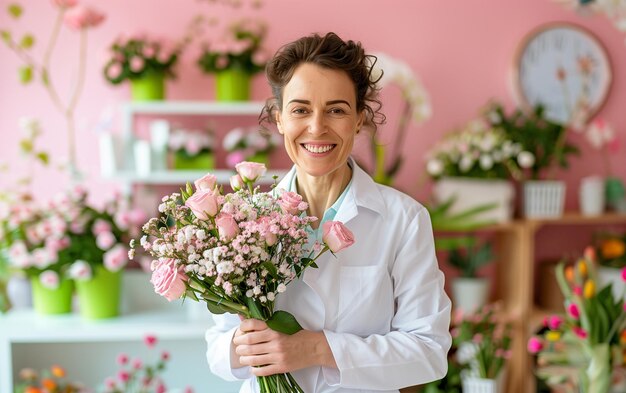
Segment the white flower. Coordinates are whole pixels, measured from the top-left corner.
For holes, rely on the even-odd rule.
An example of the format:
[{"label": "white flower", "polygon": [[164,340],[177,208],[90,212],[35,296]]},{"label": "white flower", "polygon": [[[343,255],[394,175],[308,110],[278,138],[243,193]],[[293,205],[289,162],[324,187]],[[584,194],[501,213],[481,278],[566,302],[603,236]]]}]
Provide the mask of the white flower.
[{"label": "white flower", "polygon": [[253,297],[253,291],[251,290],[247,290],[246,293],[246,297],[250,298]]},{"label": "white flower", "polygon": [[467,172],[471,169],[474,164],[474,160],[468,155],[463,155],[459,163],[459,169],[463,172]]},{"label": "white flower", "polygon": [[286,285],[282,283],[280,283],[277,287],[277,291],[278,293],[282,293],[286,291]]},{"label": "white flower", "polygon": [[596,149],[600,149],[605,145],[613,141],[615,137],[615,132],[613,128],[610,124],[602,119],[596,119],[589,126],[585,135],[590,144]]},{"label": "white flower", "polygon": [[494,161],[491,155],[487,154],[482,154],[479,159],[479,162],[481,169],[485,170],[489,170],[493,168]]},{"label": "white flower", "polygon": [[525,169],[530,168],[534,165],[535,161],[535,157],[531,152],[525,151],[523,151],[518,154],[517,159],[519,166]]},{"label": "white flower", "polygon": [[206,231],[204,229],[200,229],[196,231],[196,237],[198,240],[202,240],[206,239]]},{"label": "white flower", "polygon": [[436,177],[442,174],[443,173],[444,165],[442,161],[438,159],[432,159],[427,162],[427,170],[428,174],[434,177]]},{"label": "white flower", "polygon": [[275,294],[273,292],[269,292],[267,295],[267,299],[270,301],[274,301],[275,299]]},{"label": "white flower", "polygon": [[254,287],[253,290],[254,295],[258,295],[261,294],[261,287],[258,285]]}]

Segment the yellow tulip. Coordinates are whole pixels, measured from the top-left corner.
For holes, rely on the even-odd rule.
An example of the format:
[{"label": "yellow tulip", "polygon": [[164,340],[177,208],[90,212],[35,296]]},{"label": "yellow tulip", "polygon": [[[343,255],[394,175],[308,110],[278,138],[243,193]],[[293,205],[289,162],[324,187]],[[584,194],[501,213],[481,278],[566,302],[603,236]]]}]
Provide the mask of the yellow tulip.
[{"label": "yellow tulip", "polygon": [[583,259],[579,260],[577,266],[578,266],[578,270],[581,276],[584,278],[587,276],[587,266]]},{"label": "yellow tulip", "polygon": [[587,280],[585,283],[583,293],[585,298],[589,299],[595,295],[595,284],[593,280]]},{"label": "yellow tulip", "polygon": [[555,342],[559,340],[561,337],[561,333],[557,331],[550,331],[545,334],[545,338],[549,341],[551,342]]},{"label": "yellow tulip", "polygon": [[65,377],[66,374],[64,369],[61,367],[57,365],[53,365],[51,368],[51,374],[57,378],[61,378]]}]

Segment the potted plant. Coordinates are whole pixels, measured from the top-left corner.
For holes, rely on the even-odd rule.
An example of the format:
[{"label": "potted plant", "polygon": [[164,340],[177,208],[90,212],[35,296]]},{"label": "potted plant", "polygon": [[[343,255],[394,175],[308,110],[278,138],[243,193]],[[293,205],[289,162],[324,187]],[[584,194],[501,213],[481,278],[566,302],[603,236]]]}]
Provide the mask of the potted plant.
[{"label": "potted plant", "polygon": [[521,176],[522,170],[534,165],[534,155],[523,149],[522,145],[511,140],[502,128],[490,125],[485,119],[480,118],[469,122],[459,129],[448,134],[427,153],[426,172],[436,181],[433,188],[433,194],[436,200],[443,201],[457,195],[456,201],[451,208],[452,213],[485,204],[495,204],[496,208],[482,214],[481,219],[502,222],[512,219],[514,190],[512,183],[507,179]]},{"label": "potted plant", "polygon": [[263,129],[259,129],[257,125],[249,127],[238,127],[233,129],[226,134],[223,140],[223,147],[227,153],[226,162],[229,167],[233,167],[238,163],[245,161],[259,162],[267,165],[269,160],[270,155],[277,145],[282,142],[281,137],[277,134]]},{"label": "potted plant", "polygon": [[173,130],[172,134],[168,141],[168,147],[173,157],[173,167],[177,170],[210,170],[215,167],[214,150],[214,132],[212,128],[208,128],[204,130],[191,130],[179,128]]},{"label": "potted plant", "polygon": [[447,263],[455,268],[461,275],[453,279],[452,284],[453,303],[455,307],[466,312],[472,312],[485,304],[488,298],[490,286],[490,282],[489,278],[477,276],[480,268],[493,261],[494,257],[492,251],[491,243],[485,242],[481,245],[477,243],[476,237],[471,236],[466,238],[465,245],[454,247],[448,253]]},{"label": "potted plant", "polygon": [[137,101],[148,100],[162,100],[165,96],[165,79],[175,77],[173,69],[177,63],[182,47],[172,45],[144,34],[138,34],[129,37],[125,36],[118,37],[110,47],[110,58],[105,65],[103,71],[106,80],[114,85],[118,85],[126,81],[130,81],[132,98]]},{"label": "potted plant", "polygon": [[531,154],[534,158],[520,175],[515,180],[523,180],[523,215],[529,218],[552,217],[560,217],[563,212],[565,193],[565,182],[556,180],[541,180],[554,178],[553,170],[557,167],[568,168],[568,157],[573,154],[578,154],[578,149],[573,145],[567,142],[567,127],[549,120],[544,115],[544,107],[538,106],[531,112],[527,112],[517,109],[510,114],[506,113],[502,104],[494,101],[489,104],[486,109],[486,117],[492,126],[502,129],[508,139],[519,145],[522,150]]},{"label": "potted plant", "polygon": [[263,70],[268,59],[268,54],[263,45],[267,30],[267,26],[264,22],[254,19],[246,18],[235,21],[229,25],[221,39],[210,42],[205,42],[201,55],[198,60],[197,64],[204,73],[216,75],[216,97],[218,101],[247,101],[250,96],[250,84],[251,76]]}]

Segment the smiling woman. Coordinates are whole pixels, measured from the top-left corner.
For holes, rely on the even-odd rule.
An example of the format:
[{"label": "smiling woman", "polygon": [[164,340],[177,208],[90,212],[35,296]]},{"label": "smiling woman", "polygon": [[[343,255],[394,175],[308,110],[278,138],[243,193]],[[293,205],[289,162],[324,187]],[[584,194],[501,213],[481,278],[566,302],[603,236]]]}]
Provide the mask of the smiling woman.
[{"label": "smiling woman", "polygon": [[356,135],[366,126],[374,128],[384,120],[377,97],[377,81],[369,79],[374,58],[366,54],[359,43],[343,40],[331,32],[324,36],[314,35],[302,38],[281,48],[267,66],[266,73],[274,95],[266,104],[262,119],[276,124],[294,167],[277,186],[299,194],[308,205],[307,214],[319,218],[308,230],[309,246],[321,238],[325,222],[340,221],[353,232],[356,245],[334,256],[325,255],[316,260],[319,269],[309,269],[276,298],[276,308],[293,314],[304,329],[290,336],[271,330],[265,322],[223,314],[214,317],[216,325],[207,331],[207,357],[211,370],[226,380],[246,380],[240,392],[270,392],[257,384],[254,377],[290,372],[304,392],[397,392],[402,388],[442,378],[447,370],[447,352],[452,342],[449,333],[450,301],[443,291],[443,276],[436,261],[431,223],[427,210],[418,202],[396,190],[376,183],[350,157]]}]

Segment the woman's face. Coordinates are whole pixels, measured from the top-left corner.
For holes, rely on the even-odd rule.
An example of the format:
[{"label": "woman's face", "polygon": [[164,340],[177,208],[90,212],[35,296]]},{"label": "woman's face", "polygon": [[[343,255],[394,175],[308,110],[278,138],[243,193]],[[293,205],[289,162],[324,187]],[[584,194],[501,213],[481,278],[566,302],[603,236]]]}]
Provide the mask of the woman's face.
[{"label": "woman's face", "polygon": [[345,71],[328,69],[309,63],[305,63],[298,66],[288,84],[284,87],[282,100],[283,106],[277,117],[278,130],[284,137],[285,148],[294,164],[311,176],[322,176],[331,174],[345,165],[352,150],[354,139],[363,122],[363,112],[357,112],[355,86]]}]

